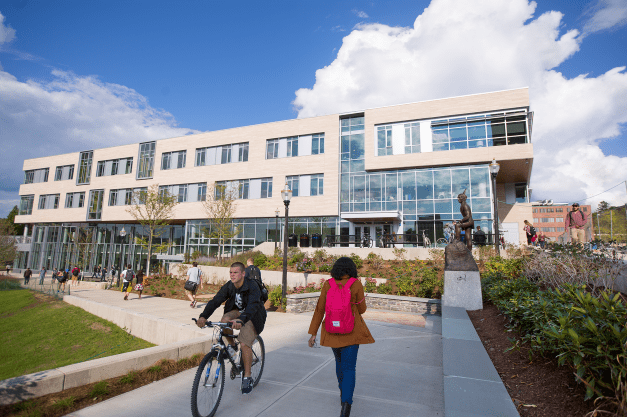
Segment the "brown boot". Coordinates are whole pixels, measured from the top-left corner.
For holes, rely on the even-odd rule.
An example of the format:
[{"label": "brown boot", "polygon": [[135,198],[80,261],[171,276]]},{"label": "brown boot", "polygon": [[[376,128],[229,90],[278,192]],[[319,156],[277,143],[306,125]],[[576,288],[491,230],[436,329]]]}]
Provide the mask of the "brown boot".
[{"label": "brown boot", "polygon": [[347,402],[343,402],[342,405],[340,417],[348,417],[350,416],[351,406],[352,405]]}]

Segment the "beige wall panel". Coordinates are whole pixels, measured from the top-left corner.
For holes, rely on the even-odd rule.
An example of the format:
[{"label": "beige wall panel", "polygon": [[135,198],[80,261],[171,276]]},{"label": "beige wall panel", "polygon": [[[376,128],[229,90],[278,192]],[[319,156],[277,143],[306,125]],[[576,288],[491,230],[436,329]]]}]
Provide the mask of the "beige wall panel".
[{"label": "beige wall panel", "polygon": [[513,222],[518,223],[519,243],[526,245],[527,241],[526,238],[526,234],[524,230],[524,220],[528,220],[531,224],[533,220],[532,203],[517,203],[512,205],[504,203],[505,199],[505,189],[504,184],[497,184],[498,211],[499,215],[499,223],[508,222]]}]

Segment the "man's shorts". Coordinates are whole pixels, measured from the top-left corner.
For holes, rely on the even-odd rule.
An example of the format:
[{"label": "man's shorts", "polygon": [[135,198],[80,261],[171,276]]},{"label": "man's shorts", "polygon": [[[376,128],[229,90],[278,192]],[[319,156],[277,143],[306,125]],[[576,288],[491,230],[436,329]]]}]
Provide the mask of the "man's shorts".
[{"label": "man's shorts", "polygon": [[131,281],[124,281],[123,284],[122,292],[127,292],[128,289],[128,292],[131,292],[132,288],[130,288]]},{"label": "man's shorts", "polygon": [[[251,320],[250,320],[244,324],[240,330],[238,338],[240,342],[247,346],[251,347],[254,341],[257,336],[254,326]],[[229,322],[236,319],[240,316],[240,312],[236,309],[225,313],[220,322]]]}]

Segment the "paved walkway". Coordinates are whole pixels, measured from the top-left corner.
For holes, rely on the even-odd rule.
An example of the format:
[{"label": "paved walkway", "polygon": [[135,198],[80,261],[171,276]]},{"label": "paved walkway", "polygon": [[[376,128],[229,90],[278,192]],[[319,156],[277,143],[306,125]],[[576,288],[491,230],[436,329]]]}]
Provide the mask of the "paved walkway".
[{"label": "paved walkway", "polygon": [[[357,380],[352,415],[363,417],[388,415],[399,416],[444,416],[444,399],[441,324],[441,318],[436,316],[369,310],[364,317],[377,343],[361,346],[357,364]],[[330,348],[307,348],[307,332],[312,313],[294,314],[269,312],[265,330],[262,334],[266,345],[266,364],[260,384],[247,396],[242,396],[239,390],[240,379],[232,381],[228,378],[217,415],[262,416],[339,416],[340,403],[335,374],[335,365]],[[71,416],[155,416],[190,415],[190,397],[193,378],[196,370],[192,369],[71,414]],[[134,293],[129,301],[124,301],[121,292],[83,289],[79,287],[72,290],[72,295],[186,324],[199,315],[204,304],[192,310],[186,301],[144,296],[140,301]],[[221,308],[210,319],[220,320]]]}]

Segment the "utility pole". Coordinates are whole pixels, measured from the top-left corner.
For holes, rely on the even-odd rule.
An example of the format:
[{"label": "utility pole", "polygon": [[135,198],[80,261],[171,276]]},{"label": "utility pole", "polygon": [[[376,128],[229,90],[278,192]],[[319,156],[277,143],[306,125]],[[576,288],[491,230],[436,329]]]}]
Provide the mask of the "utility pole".
[{"label": "utility pole", "polygon": [[611,206],[610,208],[610,212],[611,228],[611,239],[609,240],[613,241],[613,211]]}]

